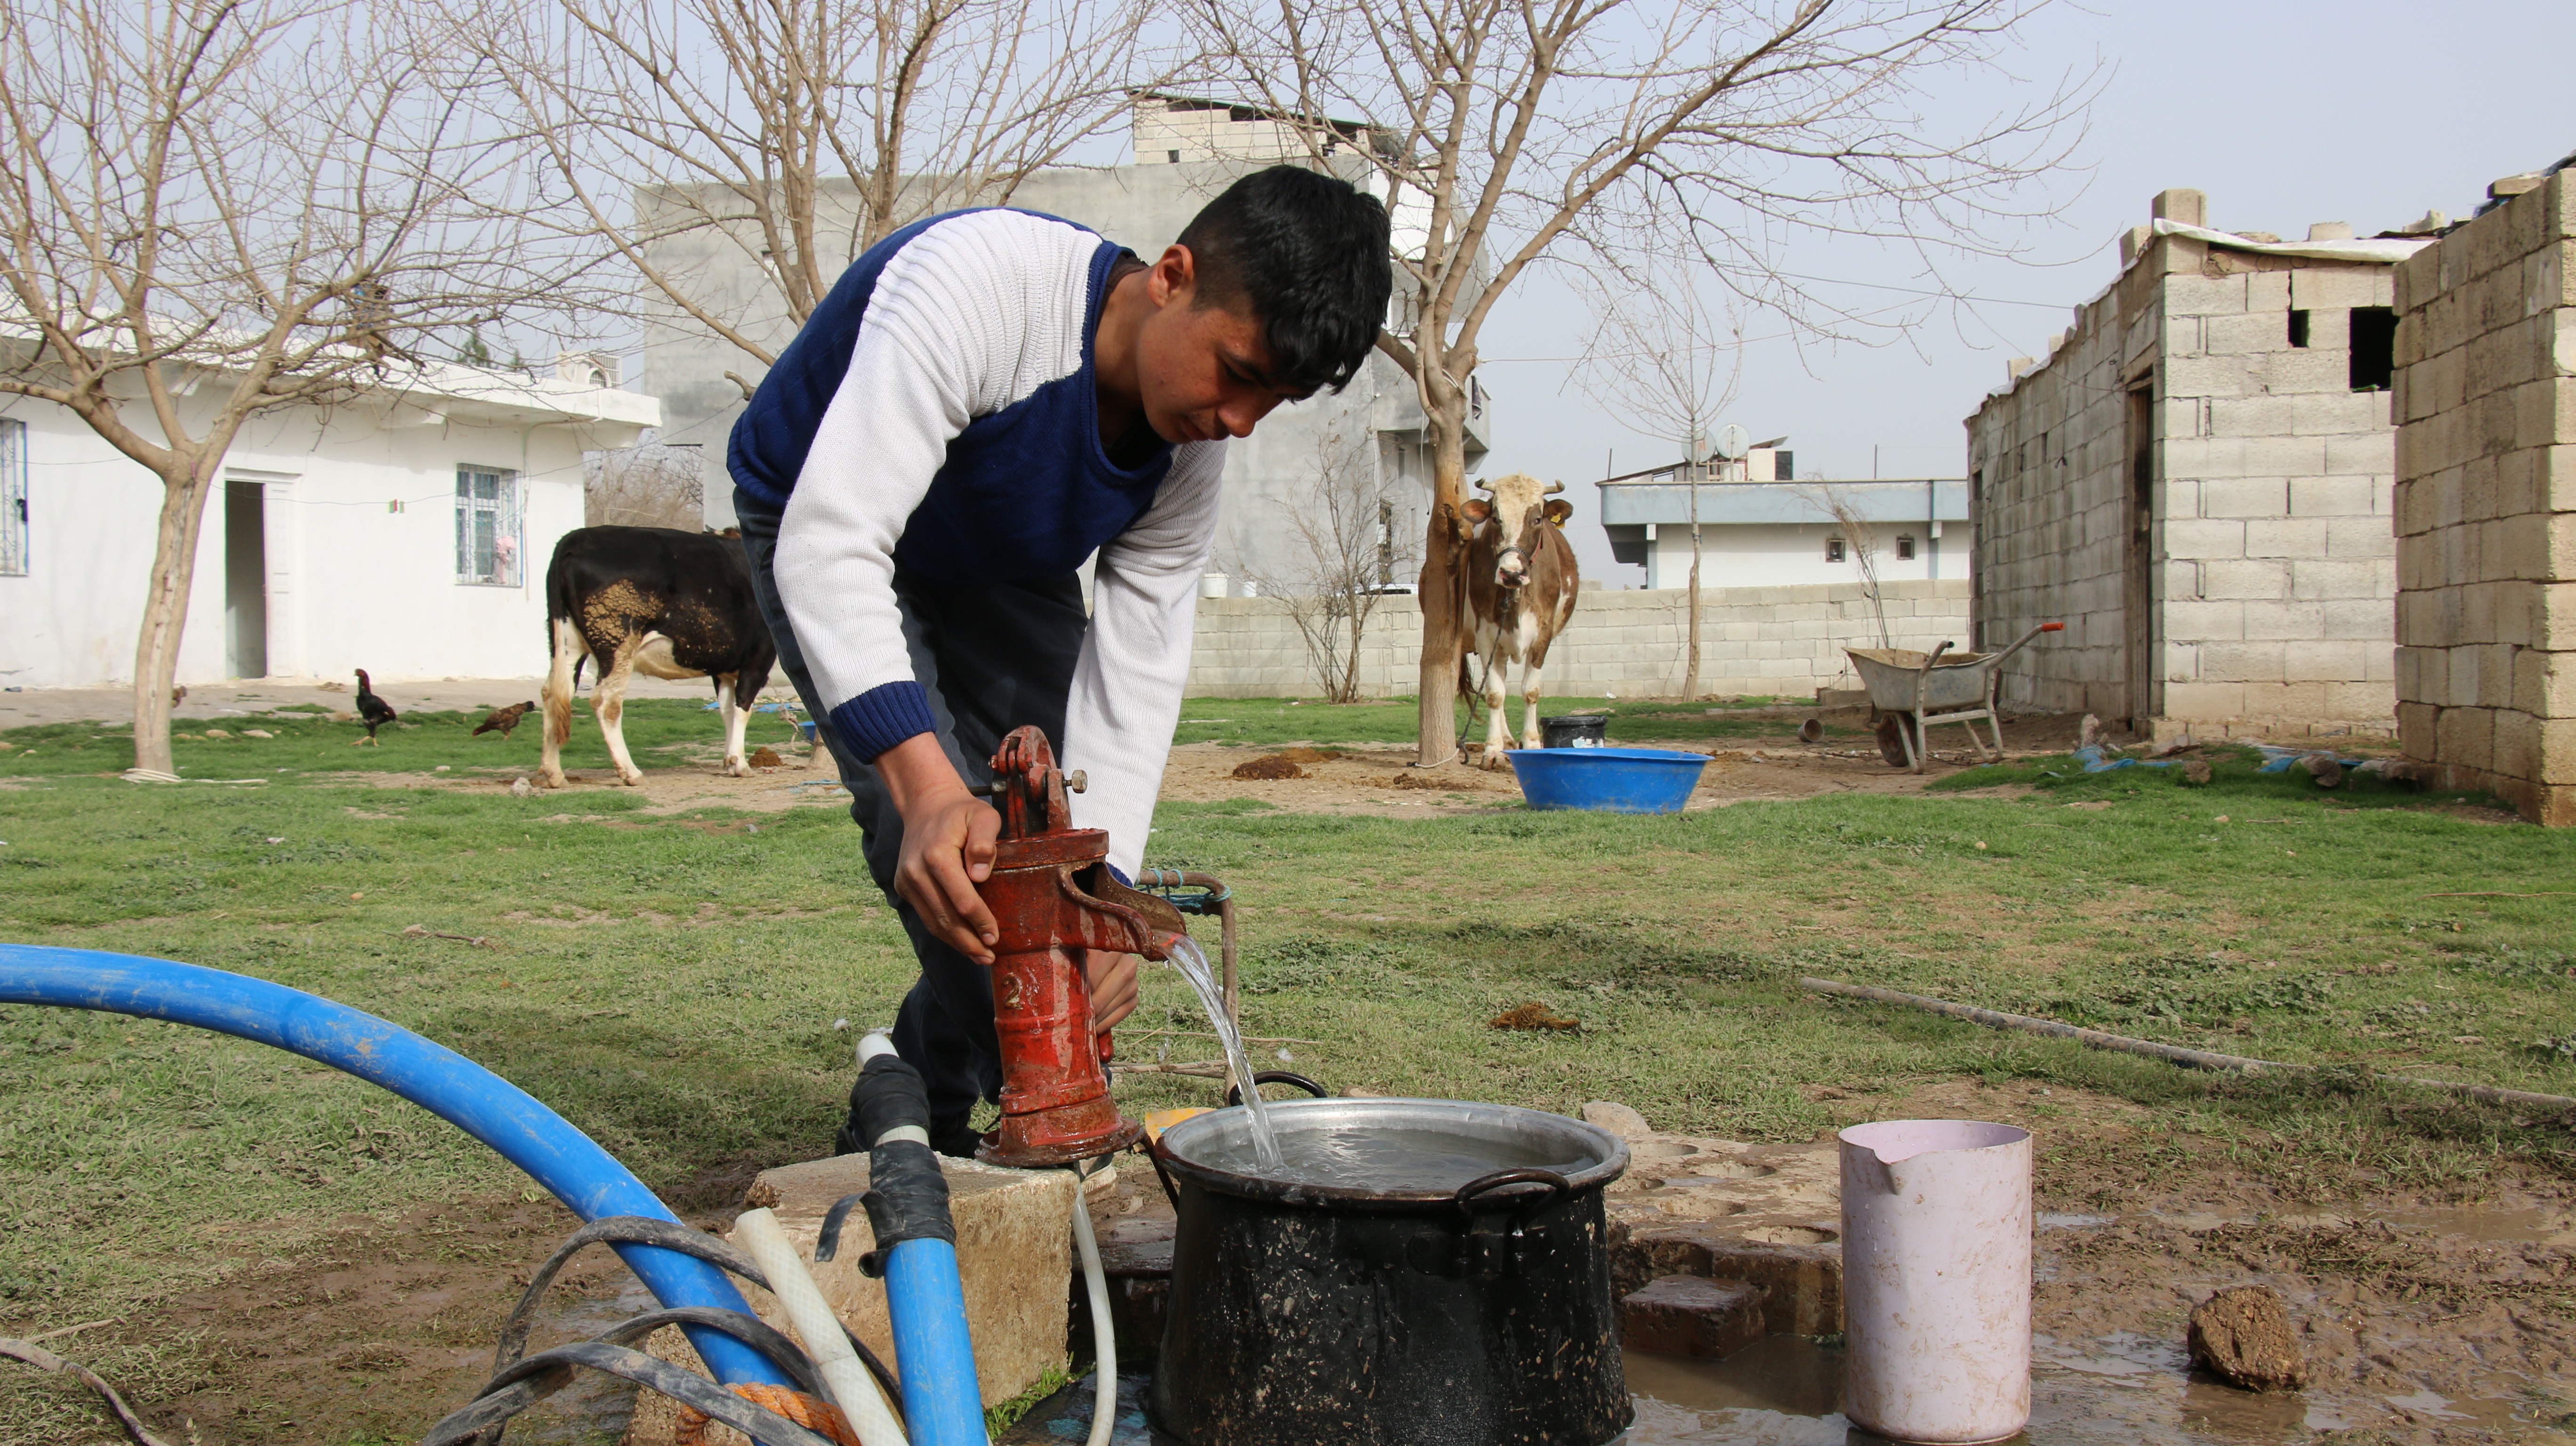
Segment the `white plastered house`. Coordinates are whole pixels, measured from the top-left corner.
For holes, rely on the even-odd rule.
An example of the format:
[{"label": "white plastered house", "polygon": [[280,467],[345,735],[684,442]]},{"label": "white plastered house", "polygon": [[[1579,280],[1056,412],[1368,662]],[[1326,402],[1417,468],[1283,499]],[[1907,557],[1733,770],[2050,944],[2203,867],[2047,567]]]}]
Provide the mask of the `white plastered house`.
[{"label": "white plastered house", "polygon": [[[545,669],[543,570],[558,538],[584,524],[583,452],[630,446],[660,417],[654,398],[618,388],[614,361],[569,353],[549,372],[433,364],[399,387],[339,406],[285,408],[252,419],[226,456],[222,484],[207,502],[177,677],[182,684],[245,677],[343,677],[362,666],[381,679],[532,676]],[[130,685],[163,488],[156,477],[109,446],[69,410],[38,399],[0,396],[0,687],[26,688]],[[212,386],[181,405],[212,410]]]}]

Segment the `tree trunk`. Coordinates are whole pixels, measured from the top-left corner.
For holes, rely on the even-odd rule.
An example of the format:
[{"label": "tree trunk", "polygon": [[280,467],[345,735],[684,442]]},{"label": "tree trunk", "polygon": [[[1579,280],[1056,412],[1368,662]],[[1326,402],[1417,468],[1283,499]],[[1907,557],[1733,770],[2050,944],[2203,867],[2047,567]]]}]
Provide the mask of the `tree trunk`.
[{"label": "tree trunk", "polygon": [[1683,692],[1684,701],[1694,700],[1699,696],[1701,656],[1701,592],[1702,533],[1699,520],[1698,475],[1701,464],[1692,464],[1690,495],[1690,514],[1692,557],[1687,589],[1689,614],[1687,625],[1686,670]]},{"label": "tree trunk", "polygon": [[220,449],[212,449],[201,458],[177,463],[186,470],[163,478],[166,493],[160,512],[148,593],[140,627],[134,675],[134,732],[136,768],[175,774],[171,737],[175,673],[188,610],[204,510]]},{"label": "tree trunk", "polygon": [[1700,545],[1695,535],[1688,589],[1687,660],[1683,694],[1685,701],[1696,700],[1700,690],[1701,640]]},{"label": "tree trunk", "polygon": [[1433,458],[1434,501],[1426,527],[1425,558],[1418,589],[1423,638],[1418,680],[1418,766],[1440,766],[1457,758],[1455,705],[1458,674],[1468,639],[1462,624],[1465,605],[1465,535],[1464,388],[1453,387],[1427,408],[1427,439]]}]

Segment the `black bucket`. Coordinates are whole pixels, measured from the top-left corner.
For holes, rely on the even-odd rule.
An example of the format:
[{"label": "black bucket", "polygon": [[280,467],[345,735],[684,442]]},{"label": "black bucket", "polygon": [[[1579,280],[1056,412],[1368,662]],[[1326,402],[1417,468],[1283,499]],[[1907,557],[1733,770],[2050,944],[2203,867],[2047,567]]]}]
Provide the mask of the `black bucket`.
[{"label": "black bucket", "polygon": [[1599,747],[1606,743],[1607,715],[1587,714],[1541,718],[1542,742],[1546,748]]},{"label": "black bucket", "polygon": [[1353,1131],[1496,1166],[1450,1189],[1381,1191],[1248,1176],[1217,1163],[1244,1150],[1249,1120],[1239,1109],[1199,1115],[1162,1132],[1153,1157],[1178,1210],[1170,1304],[1148,1410],[1159,1433],[1190,1446],[1602,1446],[1631,1422],[1607,1252],[1603,1191],[1628,1165],[1625,1143],[1588,1123],[1526,1109],[1455,1101],[1370,1098],[1278,1101],[1268,1111],[1283,1138],[1307,1131]]}]

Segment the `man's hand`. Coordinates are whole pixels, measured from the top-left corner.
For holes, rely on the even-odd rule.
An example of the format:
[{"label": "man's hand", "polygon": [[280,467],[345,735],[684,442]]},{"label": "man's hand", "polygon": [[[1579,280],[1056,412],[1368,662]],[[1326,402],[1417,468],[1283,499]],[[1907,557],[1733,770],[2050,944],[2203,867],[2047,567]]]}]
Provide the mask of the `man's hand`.
[{"label": "man's hand", "polygon": [[[971,794],[932,734],[916,735],[879,756],[874,763],[905,823],[895,882],[896,893],[914,907],[934,935],[978,964],[992,964],[999,929],[974,886],[990,876],[1001,818],[989,804]],[[1130,968],[1129,1005],[1134,1001]]]},{"label": "man's hand", "polygon": [[1086,949],[1084,965],[1096,1033],[1105,1033],[1132,1013],[1139,999],[1137,955]]}]

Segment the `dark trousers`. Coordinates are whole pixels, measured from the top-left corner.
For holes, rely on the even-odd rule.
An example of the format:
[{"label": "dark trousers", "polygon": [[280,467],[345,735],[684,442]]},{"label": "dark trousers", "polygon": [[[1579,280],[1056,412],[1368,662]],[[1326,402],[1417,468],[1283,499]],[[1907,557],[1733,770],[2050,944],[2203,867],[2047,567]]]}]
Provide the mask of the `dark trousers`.
[{"label": "dark trousers", "polygon": [[[944,584],[913,577],[898,569],[893,584],[914,676],[928,694],[942,748],[968,783],[989,782],[991,757],[1008,732],[1034,724],[1061,750],[1067,699],[1088,620],[1076,576],[1035,583]],[[916,910],[892,891],[903,837],[903,823],[875,767],[857,760],[831,727],[772,577],[779,518],[766,505],[737,491],[735,500],[757,600],[778,647],[779,657],[852,796],[851,815],[863,830],[862,846],[871,874],[899,914],[922,972],[900,1008],[894,1031],[896,1049],[925,1076],[933,1118],[945,1121],[964,1115],[978,1098],[998,1101],[1001,1077],[990,972],[930,935]]]}]

